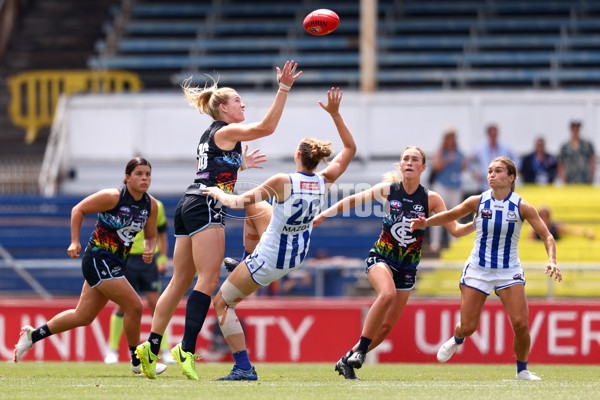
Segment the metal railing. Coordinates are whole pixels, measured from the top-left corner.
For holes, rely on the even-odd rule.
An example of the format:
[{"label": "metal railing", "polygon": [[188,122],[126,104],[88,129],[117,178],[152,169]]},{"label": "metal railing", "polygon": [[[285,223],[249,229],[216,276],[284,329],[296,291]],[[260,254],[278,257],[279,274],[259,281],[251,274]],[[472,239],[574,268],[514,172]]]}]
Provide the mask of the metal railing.
[{"label": "metal railing", "polygon": [[39,190],[38,185],[38,180],[40,173],[40,157],[36,155],[3,155],[0,159],[0,195],[22,194],[31,195],[37,195]]},{"label": "metal railing", "polygon": [[21,263],[14,259],[10,253],[0,244],[0,258],[6,263],[8,267],[13,269],[17,275],[19,275],[35,292],[38,296],[46,300],[52,299],[53,296],[21,265]]},{"label": "metal railing", "polygon": [[112,70],[101,71],[79,70],[35,70],[14,75],[8,78],[8,85],[11,96],[9,107],[9,116],[14,124],[26,130],[25,142],[29,144],[34,142],[40,128],[47,127],[52,124],[54,112],[60,95],[86,92],[103,93],[121,92],[125,90],[134,91],[140,91],[143,85],[137,74],[128,71]]},{"label": "metal railing", "polygon": [[67,99],[66,95],[61,95],[57,105],[50,133],[38,177],[39,193],[46,197],[51,197],[57,194],[61,168],[66,161],[65,155],[67,128],[67,121],[65,117],[66,111],[66,103]]}]

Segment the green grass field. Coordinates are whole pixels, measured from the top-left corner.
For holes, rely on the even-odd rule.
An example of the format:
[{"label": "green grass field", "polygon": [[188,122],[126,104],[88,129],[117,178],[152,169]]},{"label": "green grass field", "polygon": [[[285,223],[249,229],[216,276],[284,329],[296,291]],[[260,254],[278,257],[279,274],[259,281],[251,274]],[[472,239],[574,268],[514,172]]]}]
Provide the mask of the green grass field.
[{"label": "green grass field", "polygon": [[259,382],[218,382],[213,379],[228,372],[232,364],[198,362],[197,369],[201,376],[200,381],[189,381],[181,374],[178,365],[170,365],[167,371],[154,381],[130,374],[127,364],[106,365],[102,363],[23,362],[18,364],[7,362],[0,365],[0,398],[5,399],[166,399],[293,399],[361,399],[372,400],[385,398],[404,399],[536,399],[545,400],[568,399],[600,399],[600,366],[546,365],[535,365],[530,368],[544,380],[535,382],[514,380],[514,365],[406,364],[388,364],[366,365],[356,372],[362,381],[347,381],[335,373],[333,364],[314,363],[294,364],[256,364]]}]

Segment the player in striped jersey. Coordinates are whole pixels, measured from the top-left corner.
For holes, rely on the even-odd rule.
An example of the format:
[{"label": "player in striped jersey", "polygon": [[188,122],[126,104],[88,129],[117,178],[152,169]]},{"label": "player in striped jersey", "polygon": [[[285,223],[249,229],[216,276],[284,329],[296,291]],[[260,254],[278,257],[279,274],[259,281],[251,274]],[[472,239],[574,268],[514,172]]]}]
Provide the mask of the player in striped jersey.
[{"label": "player in striped jersey", "polygon": [[438,361],[446,362],[463,343],[465,338],[472,335],[478,327],[481,313],[487,297],[493,290],[499,296],[512,324],[514,334],[513,347],[515,351],[517,368],[516,380],[541,380],[537,376],[526,369],[531,343],[528,321],[528,307],[524,289],[525,279],[518,255],[518,243],[522,224],[526,219],[542,239],[549,259],[544,272],[555,280],[562,281],[562,275],[556,264],[556,250],[554,238],[540,217],[536,209],[514,192],[517,170],[513,161],[506,157],[497,157],[489,164],[487,179],[490,189],[480,195],[470,197],[461,204],[450,210],[426,219],[421,217],[411,220],[411,230],[422,229],[428,226],[441,225],[475,212],[476,236],[474,246],[470,256],[467,261],[460,280],[461,296],[461,309],[460,322],[455,326],[455,335],[442,345],[437,354]]},{"label": "player in striped jersey", "polygon": [[327,106],[319,102],[322,108],[329,113],[335,124],[344,147],[334,158],[324,170],[315,173],[318,164],[332,154],[331,142],[324,142],[314,138],[303,138],[295,152],[296,172],[291,174],[278,174],[270,178],[258,187],[240,195],[228,194],[216,187],[206,188],[205,193],[229,208],[240,209],[272,197],[274,198],[272,213],[263,214],[263,218],[270,218],[270,222],[253,252],[235,268],[222,285],[213,302],[220,328],[233,354],[235,365],[229,374],[218,380],[258,380],[257,374],[248,357],[243,329],[235,313],[235,308],[239,302],[263,286],[266,286],[299,267],[307,254],[314,217],[320,212],[326,194],[330,187],[346,169],[356,152],[355,142],[339,111],[342,91],[333,88],[327,92],[328,100]]}]

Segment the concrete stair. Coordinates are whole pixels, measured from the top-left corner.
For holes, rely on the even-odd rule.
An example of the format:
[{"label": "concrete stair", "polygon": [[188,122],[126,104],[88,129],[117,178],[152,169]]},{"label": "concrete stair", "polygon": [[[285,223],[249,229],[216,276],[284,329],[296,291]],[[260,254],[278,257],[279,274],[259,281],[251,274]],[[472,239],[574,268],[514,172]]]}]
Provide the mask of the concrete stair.
[{"label": "concrete stair", "polygon": [[[42,1],[30,1],[19,16],[5,55],[0,66],[0,156],[4,164],[11,164],[11,168],[18,176],[19,162],[23,156],[28,160],[22,169],[30,169],[31,160],[36,158],[41,162],[49,133],[48,127],[39,131],[36,141],[30,145],[24,144],[25,132],[22,128],[14,126],[8,116],[8,108],[10,96],[7,86],[7,77],[21,72],[37,69],[75,69],[86,68],[88,56],[94,53],[94,42],[103,36],[102,25],[111,18],[109,12],[110,6],[121,3],[117,0],[46,0]],[[28,179],[29,174],[23,173],[21,179]],[[0,188],[1,194],[12,189]],[[3,174],[7,171],[0,165]]]}]

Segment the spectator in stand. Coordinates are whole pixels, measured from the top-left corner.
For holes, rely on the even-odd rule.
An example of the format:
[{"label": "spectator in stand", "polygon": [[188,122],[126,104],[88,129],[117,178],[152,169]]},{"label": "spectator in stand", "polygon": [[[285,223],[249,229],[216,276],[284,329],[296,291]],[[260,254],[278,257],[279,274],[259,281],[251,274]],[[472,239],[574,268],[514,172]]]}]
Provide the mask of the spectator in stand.
[{"label": "spectator in stand", "polygon": [[[457,147],[456,136],[456,131],[454,127],[449,127],[445,129],[441,147],[435,154],[433,160],[433,170],[432,174],[435,177],[432,183],[432,189],[439,194],[445,201],[448,208],[452,208],[459,204],[462,200],[463,193],[462,189],[461,174],[466,166],[466,159]],[[442,246],[442,234],[447,236],[447,232],[441,226],[437,226],[431,228],[430,239],[430,249],[436,252],[440,250]]]},{"label": "spectator in stand", "polygon": [[502,156],[507,157],[513,160],[518,160],[514,153],[510,147],[498,141],[498,137],[499,131],[498,126],[494,123],[492,123],[487,126],[486,131],[488,137],[488,141],[479,145],[476,149],[468,161],[476,164],[473,173],[474,178],[478,184],[482,192],[488,189],[487,180],[488,168],[491,162],[496,158]]},{"label": "spectator in stand", "polygon": [[520,172],[525,183],[534,183],[542,185],[552,184],[556,176],[557,170],[557,162],[556,158],[545,151],[545,141],[541,136],[535,139],[535,150],[531,153],[524,156],[521,165]]},{"label": "spectator in stand", "polygon": [[582,123],[578,120],[573,120],[570,124],[570,130],[571,136],[570,140],[561,147],[558,158],[558,173],[563,183],[570,184],[590,184],[594,182],[595,170],[595,155],[594,148],[591,142],[580,139],[580,132]]},{"label": "spectator in stand", "polygon": [[[595,234],[593,229],[588,228],[568,226],[560,222],[554,221],[552,220],[550,207],[546,205],[543,205],[538,208],[538,212],[542,220],[548,228],[548,229],[553,236],[555,240],[559,240],[563,235],[577,235],[585,237],[591,240],[595,240]],[[535,230],[531,230],[531,239],[537,240],[541,240],[540,236],[536,232]]]}]

